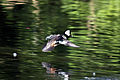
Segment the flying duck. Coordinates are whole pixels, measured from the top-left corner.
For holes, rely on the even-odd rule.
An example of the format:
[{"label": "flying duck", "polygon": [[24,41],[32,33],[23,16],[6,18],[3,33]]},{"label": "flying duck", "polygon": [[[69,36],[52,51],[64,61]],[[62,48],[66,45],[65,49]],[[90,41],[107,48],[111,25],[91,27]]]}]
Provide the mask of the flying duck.
[{"label": "flying duck", "polygon": [[48,52],[51,51],[57,46],[61,44],[66,46],[75,47],[80,47],[76,45],[69,41],[68,38],[71,37],[71,31],[70,30],[66,30],[62,36],[62,34],[58,34],[52,35],[46,37],[46,40],[48,40],[47,44],[43,47],[42,51],[44,52]]}]

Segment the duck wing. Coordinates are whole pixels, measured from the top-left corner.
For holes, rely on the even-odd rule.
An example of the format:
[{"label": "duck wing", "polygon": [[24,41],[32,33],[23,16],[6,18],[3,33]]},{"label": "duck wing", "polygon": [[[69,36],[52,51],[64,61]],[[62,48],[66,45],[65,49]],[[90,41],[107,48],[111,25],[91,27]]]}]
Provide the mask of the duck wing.
[{"label": "duck wing", "polygon": [[65,46],[76,47],[81,47],[79,46],[78,46],[71,42],[67,40],[62,40],[64,41],[60,41],[59,43],[65,45]]},{"label": "duck wing", "polygon": [[55,47],[55,46],[59,45],[55,43],[58,43],[56,42],[56,38],[54,38],[49,41],[47,43],[43,48],[42,50],[43,52],[47,52],[52,51]]},{"label": "duck wing", "polygon": [[50,40],[55,38],[61,35],[59,34],[57,35],[50,35],[45,38],[46,40]]}]

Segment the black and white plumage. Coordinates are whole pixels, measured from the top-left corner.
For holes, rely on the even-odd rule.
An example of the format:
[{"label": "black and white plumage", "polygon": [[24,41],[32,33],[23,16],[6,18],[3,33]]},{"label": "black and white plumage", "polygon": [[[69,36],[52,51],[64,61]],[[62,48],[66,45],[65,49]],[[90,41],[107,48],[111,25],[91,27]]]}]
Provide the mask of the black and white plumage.
[{"label": "black and white plumage", "polygon": [[48,52],[51,51],[57,46],[61,44],[66,46],[75,47],[80,47],[76,45],[68,40],[69,37],[71,37],[71,31],[70,30],[66,30],[64,34],[64,35],[59,34],[55,35],[51,35],[46,37],[46,40],[48,40],[47,44],[43,47],[42,51],[44,52]]}]

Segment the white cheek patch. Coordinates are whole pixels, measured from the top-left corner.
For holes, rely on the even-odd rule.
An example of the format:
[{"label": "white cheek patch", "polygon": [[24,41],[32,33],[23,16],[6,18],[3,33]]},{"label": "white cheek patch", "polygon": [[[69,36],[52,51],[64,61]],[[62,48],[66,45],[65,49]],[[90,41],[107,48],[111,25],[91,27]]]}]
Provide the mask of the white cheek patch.
[{"label": "white cheek patch", "polygon": [[72,35],[70,34],[70,30],[66,30],[68,31],[65,31],[65,34],[68,36]]}]

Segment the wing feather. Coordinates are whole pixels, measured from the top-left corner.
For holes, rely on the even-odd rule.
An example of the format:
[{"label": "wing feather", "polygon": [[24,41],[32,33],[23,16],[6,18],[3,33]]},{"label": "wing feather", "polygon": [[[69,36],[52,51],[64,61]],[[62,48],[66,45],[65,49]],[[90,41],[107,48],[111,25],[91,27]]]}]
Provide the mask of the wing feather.
[{"label": "wing feather", "polygon": [[48,41],[46,45],[43,47],[42,51],[44,52],[48,52],[53,50],[56,45],[57,45],[55,40],[53,39],[49,41]]}]

